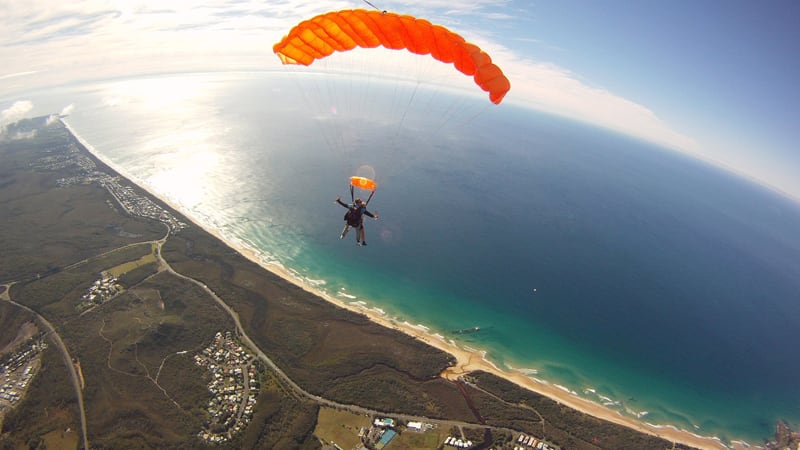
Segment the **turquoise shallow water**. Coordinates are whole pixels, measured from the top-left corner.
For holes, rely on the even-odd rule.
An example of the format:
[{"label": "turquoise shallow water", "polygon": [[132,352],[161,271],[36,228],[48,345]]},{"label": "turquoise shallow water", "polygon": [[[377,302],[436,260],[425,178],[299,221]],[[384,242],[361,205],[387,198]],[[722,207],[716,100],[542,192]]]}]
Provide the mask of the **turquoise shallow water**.
[{"label": "turquoise shallow water", "polygon": [[[503,367],[519,369],[646,422],[677,426],[704,435],[760,442],[771,435],[778,418],[800,425],[800,359],[792,357],[800,315],[800,206],[741,179],[685,157],[636,140],[508,105],[488,108],[472,101],[414,91],[415,109],[397,108],[397,99],[409,95],[396,88],[385,103],[375,82],[369,100],[351,101],[353,81],[315,83],[309,90],[291,74],[200,75],[116,82],[43,93],[34,104],[54,112],[71,103],[76,107],[67,122],[100,153],[129,175],[178,205],[195,220],[221,231],[230,241],[252,246],[326,292],[377,307],[393,317],[420,324],[470,347],[487,350],[489,359]],[[347,194],[346,178],[360,170],[373,170],[380,188],[369,208],[380,213],[380,221],[367,223],[368,248],[338,239],[344,210],[332,201]],[[313,90],[335,92],[321,102],[299,94]],[[480,326],[478,333],[452,336],[450,330]],[[443,112],[430,106],[448,104]]]}]

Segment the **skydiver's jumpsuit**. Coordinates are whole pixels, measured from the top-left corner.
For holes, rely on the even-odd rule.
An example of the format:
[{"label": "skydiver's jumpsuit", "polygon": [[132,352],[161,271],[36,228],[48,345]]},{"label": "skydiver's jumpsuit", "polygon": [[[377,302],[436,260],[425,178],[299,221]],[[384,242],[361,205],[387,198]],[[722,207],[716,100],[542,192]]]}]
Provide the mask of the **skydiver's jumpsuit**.
[{"label": "skydiver's jumpsuit", "polygon": [[361,243],[366,244],[365,239],[365,232],[363,224],[363,215],[366,215],[372,218],[376,218],[376,216],[369,212],[363,204],[360,206],[356,204],[347,204],[336,198],[336,202],[343,207],[348,209],[353,212],[348,216],[348,220],[341,234],[340,238],[343,239],[351,227],[356,228],[357,232],[357,236],[356,239],[357,243]]}]

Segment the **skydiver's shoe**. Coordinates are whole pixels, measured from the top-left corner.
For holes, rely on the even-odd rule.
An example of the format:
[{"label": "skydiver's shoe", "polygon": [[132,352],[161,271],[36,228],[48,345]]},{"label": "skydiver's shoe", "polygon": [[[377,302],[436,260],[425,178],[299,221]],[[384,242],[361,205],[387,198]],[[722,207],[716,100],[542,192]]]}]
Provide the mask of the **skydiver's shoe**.
[{"label": "skydiver's shoe", "polygon": [[340,240],[344,239],[345,235],[343,232],[340,236]]},{"label": "skydiver's shoe", "polygon": [[368,244],[364,241],[359,245],[365,246]]}]

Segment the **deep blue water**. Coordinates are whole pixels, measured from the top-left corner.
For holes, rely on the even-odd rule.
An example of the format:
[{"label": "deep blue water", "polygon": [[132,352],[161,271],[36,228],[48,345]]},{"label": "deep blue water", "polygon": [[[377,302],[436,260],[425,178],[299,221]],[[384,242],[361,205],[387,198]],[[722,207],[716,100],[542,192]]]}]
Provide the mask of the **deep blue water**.
[{"label": "deep blue water", "polygon": [[[800,425],[800,359],[796,354],[800,307],[800,207],[775,193],[691,158],[637,140],[510,105],[487,108],[472,100],[450,100],[440,92],[413,91],[414,108],[397,107],[410,94],[394,85],[394,96],[384,102],[377,82],[357,101],[350,98],[362,89],[351,81],[317,83],[309,88],[290,73],[268,75],[208,75],[100,85],[48,93],[34,102],[53,111],[74,102],[69,124],[100,153],[128,174],[182,207],[192,218],[221,231],[232,241],[248,244],[335,296],[344,291],[400,320],[420,323],[467,346],[487,350],[489,359],[508,368],[518,368],[649,423],[675,425],[701,434],[759,442],[771,435],[778,418]],[[348,197],[346,178],[370,167],[380,187],[369,209],[380,213],[380,221],[366,223],[369,247],[355,247],[352,235],[340,242],[343,210],[332,202],[337,196]],[[479,333],[455,336],[448,331],[481,325]],[[152,94],[166,80],[173,97]],[[323,100],[302,93],[324,92]]]}]

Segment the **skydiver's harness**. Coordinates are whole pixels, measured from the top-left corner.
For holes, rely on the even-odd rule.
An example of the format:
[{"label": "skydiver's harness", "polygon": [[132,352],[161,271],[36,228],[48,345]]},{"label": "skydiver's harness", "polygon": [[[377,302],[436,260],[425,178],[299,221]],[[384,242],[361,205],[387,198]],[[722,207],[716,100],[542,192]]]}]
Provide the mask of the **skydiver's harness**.
[{"label": "skydiver's harness", "polygon": [[350,205],[348,209],[344,216],[344,219],[350,227],[358,227],[361,225],[362,217],[361,207],[354,205]]}]

